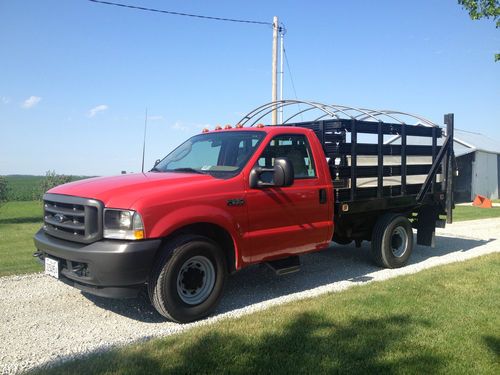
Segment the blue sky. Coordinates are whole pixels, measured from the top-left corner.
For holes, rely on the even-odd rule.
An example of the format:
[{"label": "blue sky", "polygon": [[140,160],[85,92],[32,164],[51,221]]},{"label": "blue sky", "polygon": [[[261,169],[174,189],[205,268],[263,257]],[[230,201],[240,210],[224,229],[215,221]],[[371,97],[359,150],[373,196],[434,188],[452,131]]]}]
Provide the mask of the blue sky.
[{"label": "blue sky", "polygon": [[[143,12],[95,4],[85,0],[47,1],[0,1],[0,174],[43,174],[50,169],[59,173],[85,175],[107,175],[140,170],[145,107],[149,112],[146,165],[151,167],[155,159],[162,157],[188,137],[199,132],[203,127],[236,122],[245,113],[271,99],[271,27],[219,22]],[[480,132],[500,140],[500,63],[494,63],[492,55],[500,49],[500,32],[491,20],[473,22],[455,0],[431,1],[200,1],[120,0],[125,3],[183,12],[269,21],[277,14],[288,30],[285,39],[286,49],[299,98],[369,108],[388,108],[417,113],[442,124],[443,113],[455,112],[456,128]],[[289,75],[285,68],[285,98],[294,98]]]}]

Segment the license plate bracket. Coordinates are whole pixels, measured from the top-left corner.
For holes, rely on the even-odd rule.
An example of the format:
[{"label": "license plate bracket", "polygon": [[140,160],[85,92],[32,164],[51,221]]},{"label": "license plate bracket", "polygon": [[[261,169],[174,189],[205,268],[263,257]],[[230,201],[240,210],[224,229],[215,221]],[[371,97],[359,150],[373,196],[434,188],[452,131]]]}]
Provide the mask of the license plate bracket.
[{"label": "license plate bracket", "polygon": [[57,279],[59,279],[59,261],[48,257],[46,257],[45,260],[45,274],[46,274],[53,277]]}]

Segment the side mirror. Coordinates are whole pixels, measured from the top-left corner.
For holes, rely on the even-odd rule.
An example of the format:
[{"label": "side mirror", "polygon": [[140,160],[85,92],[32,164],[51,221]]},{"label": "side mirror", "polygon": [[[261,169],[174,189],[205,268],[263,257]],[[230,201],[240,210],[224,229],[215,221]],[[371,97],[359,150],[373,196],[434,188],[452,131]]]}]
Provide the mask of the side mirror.
[{"label": "side mirror", "polygon": [[292,185],[294,181],[294,172],[292,163],[288,158],[284,157],[282,158],[275,158],[274,168],[264,168],[256,166],[250,171],[249,182],[250,188],[282,187],[287,187]]}]

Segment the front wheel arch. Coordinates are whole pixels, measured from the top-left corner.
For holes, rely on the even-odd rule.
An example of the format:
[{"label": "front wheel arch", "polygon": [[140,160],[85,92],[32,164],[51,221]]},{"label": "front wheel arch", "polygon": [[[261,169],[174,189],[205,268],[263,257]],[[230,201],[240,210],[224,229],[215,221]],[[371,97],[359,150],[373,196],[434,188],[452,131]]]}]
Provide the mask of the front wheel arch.
[{"label": "front wheel arch", "polygon": [[206,237],[217,243],[222,249],[226,257],[227,271],[230,274],[235,272],[238,268],[238,248],[235,240],[231,234],[224,228],[216,224],[205,222],[201,222],[182,226],[163,238],[162,243],[157,254],[155,264],[161,256],[163,251],[165,251],[166,245],[181,236],[192,235],[198,235]]}]

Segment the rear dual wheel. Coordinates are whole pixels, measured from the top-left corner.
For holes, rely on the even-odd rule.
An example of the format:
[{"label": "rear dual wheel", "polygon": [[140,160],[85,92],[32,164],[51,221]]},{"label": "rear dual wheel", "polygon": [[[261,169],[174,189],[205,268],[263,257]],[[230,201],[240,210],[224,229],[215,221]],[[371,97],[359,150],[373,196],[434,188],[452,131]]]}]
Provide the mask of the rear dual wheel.
[{"label": "rear dual wheel", "polygon": [[398,214],[384,214],[377,221],[372,234],[371,248],[373,257],[375,261],[379,266],[389,268],[398,268],[404,266],[408,261],[413,249],[413,233],[411,224],[406,216]]},{"label": "rear dual wheel", "polygon": [[208,315],[216,306],[221,298],[226,276],[226,261],[222,250],[218,244],[206,237],[195,235],[183,235],[175,239],[163,248],[161,257],[152,272],[148,284],[148,291],[152,304],[161,315],[173,321],[184,323],[200,319]]}]

